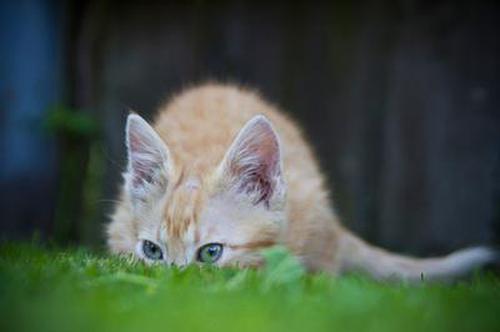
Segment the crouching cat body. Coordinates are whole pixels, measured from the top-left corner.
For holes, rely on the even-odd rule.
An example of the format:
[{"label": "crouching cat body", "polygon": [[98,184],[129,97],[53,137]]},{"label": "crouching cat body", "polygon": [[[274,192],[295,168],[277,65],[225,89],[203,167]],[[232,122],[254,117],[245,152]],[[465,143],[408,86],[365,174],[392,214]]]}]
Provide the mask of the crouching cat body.
[{"label": "crouching cat body", "polygon": [[463,250],[442,258],[418,259],[393,254],[368,244],[351,233],[340,224],[329,200],[329,192],[312,150],[295,124],[273,106],[263,100],[255,93],[230,85],[208,84],[188,90],[172,99],[166,106],[160,109],[153,127],[133,113],[127,118],[126,139],[128,151],[128,165],[120,198],[107,231],[109,248],[114,253],[130,253],[148,262],[162,262],[179,266],[195,263],[208,263],[219,265],[258,266],[262,264],[261,249],[277,244],[284,244],[310,271],[324,271],[337,274],[349,271],[362,271],[380,279],[395,278],[418,280],[422,274],[429,279],[446,279],[465,273],[494,259],[493,251],[482,247]]}]

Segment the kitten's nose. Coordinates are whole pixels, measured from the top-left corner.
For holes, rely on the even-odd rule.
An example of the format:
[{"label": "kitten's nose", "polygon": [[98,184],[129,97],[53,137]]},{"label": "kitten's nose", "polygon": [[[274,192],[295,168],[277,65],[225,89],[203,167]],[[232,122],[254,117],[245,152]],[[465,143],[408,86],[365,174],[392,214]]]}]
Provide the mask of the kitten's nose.
[{"label": "kitten's nose", "polygon": [[187,261],[179,262],[173,261],[171,262],[170,262],[169,266],[172,267],[176,267],[180,269],[182,269],[186,268],[188,264]]}]

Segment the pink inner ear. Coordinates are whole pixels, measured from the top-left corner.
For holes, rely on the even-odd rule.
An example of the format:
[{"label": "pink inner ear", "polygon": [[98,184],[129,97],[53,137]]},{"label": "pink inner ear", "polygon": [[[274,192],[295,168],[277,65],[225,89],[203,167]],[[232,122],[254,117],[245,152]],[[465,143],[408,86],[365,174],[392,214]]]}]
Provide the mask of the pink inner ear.
[{"label": "pink inner ear", "polygon": [[140,133],[140,129],[131,124],[129,131],[128,141],[130,164],[132,175],[132,185],[135,187],[143,186],[144,182],[151,184],[155,183],[155,176],[157,171],[161,166],[162,158],[163,158],[161,153],[154,145],[154,138],[150,137],[146,134]]},{"label": "pink inner ear", "polygon": [[147,162],[137,159],[132,161],[133,174],[132,183],[135,188],[141,185],[145,182],[150,184],[154,184],[154,176],[155,170],[159,168],[159,163],[153,163]]},{"label": "pink inner ear", "polygon": [[235,148],[234,157],[230,164],[230,173],[236,178],[238,191],[256,195],[254,205],[263,202],[268,205],[276,186],[276,179],[280,175],[279,154],[279,146],[276,135],[268,123],[261,121],[246,129]]}]

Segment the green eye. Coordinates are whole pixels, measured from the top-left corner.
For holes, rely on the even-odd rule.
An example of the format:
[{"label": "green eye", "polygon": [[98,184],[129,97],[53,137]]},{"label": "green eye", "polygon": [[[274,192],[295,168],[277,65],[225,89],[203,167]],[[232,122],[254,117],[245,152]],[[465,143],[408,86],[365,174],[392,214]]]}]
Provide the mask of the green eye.
[{"label": "green eye", "polygon": [[223,247],[222,244],[216,243],[211,243],[203,246],[198,250],[197,259],[199,262],[211,264],[216,262],[221,256],[223,251]]},{"label": "green eye", "polygon": [[161,248],[157,245],[150,241],[144,239],[142,249],[144,254],[148,259],[155,260],[159,260],[163,259],[163,254]]}]

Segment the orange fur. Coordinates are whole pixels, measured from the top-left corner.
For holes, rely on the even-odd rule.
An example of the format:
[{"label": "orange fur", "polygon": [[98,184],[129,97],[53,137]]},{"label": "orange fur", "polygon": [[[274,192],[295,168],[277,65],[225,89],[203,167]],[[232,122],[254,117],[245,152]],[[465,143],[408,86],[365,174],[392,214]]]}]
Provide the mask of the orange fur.
[{"label": "orange fur", "polygon": [[[261,261],[257,249],[279,243],[286,245],[304,264],[310,270],[318,270],[336,273],[354,269],[367,271],[376,277],[385,278],[394,275],[414,280],[423,272],[440,277],[441,266],[427,267],[426,262],[391,254],[370,246],[354,236],[341,226],[329,200],[329,192],[325,186],[325,181],[311,148],[294,122],[261,98],[254,92],[231,85],[207,84],[184,91],[159,110],[153,127],[167,148],[169,168],[166,192],[161,198],[145,204],[146,208],[134,208],[131,197],[124,189],[108,230],[108,241],[111,251],[116,253],[127,252],[136,253],[138,240],[143,239],[154,241],[165,248],[167,262],[181,265],[195,262],[197,248],[206,243],[215,242],[224,244],[229,251],[218,264],[260,265]],[[242,127],[251,119],[259,114],[264,115],[272,124],[279,138],[284,182],[286,186],[286,199],[275,204],[253,206],[236,194],[229,194],[225,173],[221,173],[221,166],[229,148]],[[490,252],[485,252],[460,264],[475,266],[490,259]],[[274,146],[261,147],[264,155]],[[271,138],[258,136],[268,144]]]}]

